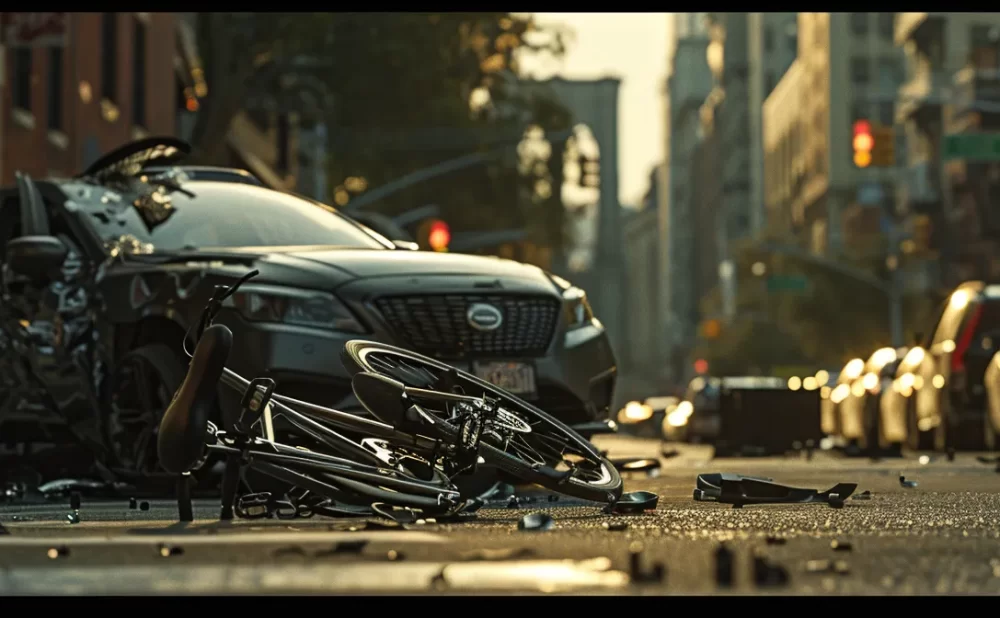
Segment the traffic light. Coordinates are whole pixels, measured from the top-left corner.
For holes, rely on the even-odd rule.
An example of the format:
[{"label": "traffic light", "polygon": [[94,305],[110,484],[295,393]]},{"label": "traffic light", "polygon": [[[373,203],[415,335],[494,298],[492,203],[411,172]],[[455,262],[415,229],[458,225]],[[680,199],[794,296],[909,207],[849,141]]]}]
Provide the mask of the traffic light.
[{"label": "traffic light", "polygon": [[895,164],[895,132],[894,127],[888,126],[876,126],[872,132],[874,140],[871,161],[872,165],[876,167],[893,167]]},{"label": "traffic light", "polygon": [[875,141],[872,131],[872,125],[866,120],[859,120],[854,123],[853,134],[853,148],[854,152],[853,161],[858,168],[867,168],[872,162],[872,152],[875,145]]},{"label": "traffic light", "polygon": [[441,220],[434,220],[429,226],[427,238],[428,244],[434,251],[441,252],[447,252],[451,237],[449,225]]}]

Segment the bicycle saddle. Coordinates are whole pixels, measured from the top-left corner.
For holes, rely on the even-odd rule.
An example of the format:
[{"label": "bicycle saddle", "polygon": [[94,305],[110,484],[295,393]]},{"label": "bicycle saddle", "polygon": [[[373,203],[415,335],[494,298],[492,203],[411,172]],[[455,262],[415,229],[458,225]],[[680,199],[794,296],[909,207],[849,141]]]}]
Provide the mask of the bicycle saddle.
[{"label": "bicycle saddle", "polygon": [[214,406],[217,388],[232,346],[233,338],[231,331],[223,325],[212,325],[204,331],[193,354],[185,379],[167,409],[160,424],[157,442],[159,461],[166,471],[178,474],[191,471],[203,456],[205,447],[205,437],[210,416]]}]

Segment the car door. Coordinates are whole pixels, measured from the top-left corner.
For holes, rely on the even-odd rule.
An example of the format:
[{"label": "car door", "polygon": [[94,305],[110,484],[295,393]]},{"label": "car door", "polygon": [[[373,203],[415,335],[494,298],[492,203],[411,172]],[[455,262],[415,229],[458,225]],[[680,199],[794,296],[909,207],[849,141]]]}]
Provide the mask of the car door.
[{"label": "car door", "polygon": [[27,379],[36,384],[43,390],[51,411],[57,414],[77,437],[95,448],[100,448],[96,390],[92,385],[95,379],[93,322],[90,299],[92,292],[92,270],[80,249],[80,239],[76,238],[59,211],[44,200],[35,183],[27,175],[18,175],[19,210],[22,236],[55,236],[69,249],[57,280],[41,285],[19,278],[5,268],[5,283],[4,294],[10,313],[7,322],[28,373]]}]

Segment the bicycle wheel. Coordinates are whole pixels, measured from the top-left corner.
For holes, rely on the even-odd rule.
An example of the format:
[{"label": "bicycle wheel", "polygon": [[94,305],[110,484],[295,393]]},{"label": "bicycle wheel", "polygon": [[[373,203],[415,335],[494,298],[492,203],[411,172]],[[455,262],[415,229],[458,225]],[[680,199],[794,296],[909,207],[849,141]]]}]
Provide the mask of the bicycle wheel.
[{"label": "bicycle wheel", "polygon": [[[592,444],[562,422],[527,402],[470,374],[428,357],[393,346],[362,340],[351,340],[345,346],[342,356],[346,368],[352,376],[362,372],[384,376],[406,386],[442,392],[456,392],[478,397],[484,395],[499,401],[502,410],[494,427],[499,431],[484,434],[480,454],[485,461],[516,477],[574,497],[599,502],[613,502],[621,496],[623,483],[617,470]],[[372,397],[370,412],[385,423],[394,424],[402,421],[397,397],[387,382],[385,390]],[[445,438],[454,439],[460,430],[450,422],[450,406],[438,401],[421,401],[422,407],[435,416],[434,428]]]}]

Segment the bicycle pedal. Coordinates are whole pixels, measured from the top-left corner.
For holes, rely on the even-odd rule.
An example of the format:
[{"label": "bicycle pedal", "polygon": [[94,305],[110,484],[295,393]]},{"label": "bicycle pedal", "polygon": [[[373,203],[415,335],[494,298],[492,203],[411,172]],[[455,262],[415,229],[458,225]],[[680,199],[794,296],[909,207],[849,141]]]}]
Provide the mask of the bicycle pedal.
[{"label": "bicycle pedal", "polygon": [[272,497],[270,493],[265,492],[256,494],[247,494],[239,497],[235,509],[237,516],[243,519],[260,519],[268,517],[271,513]]}]

